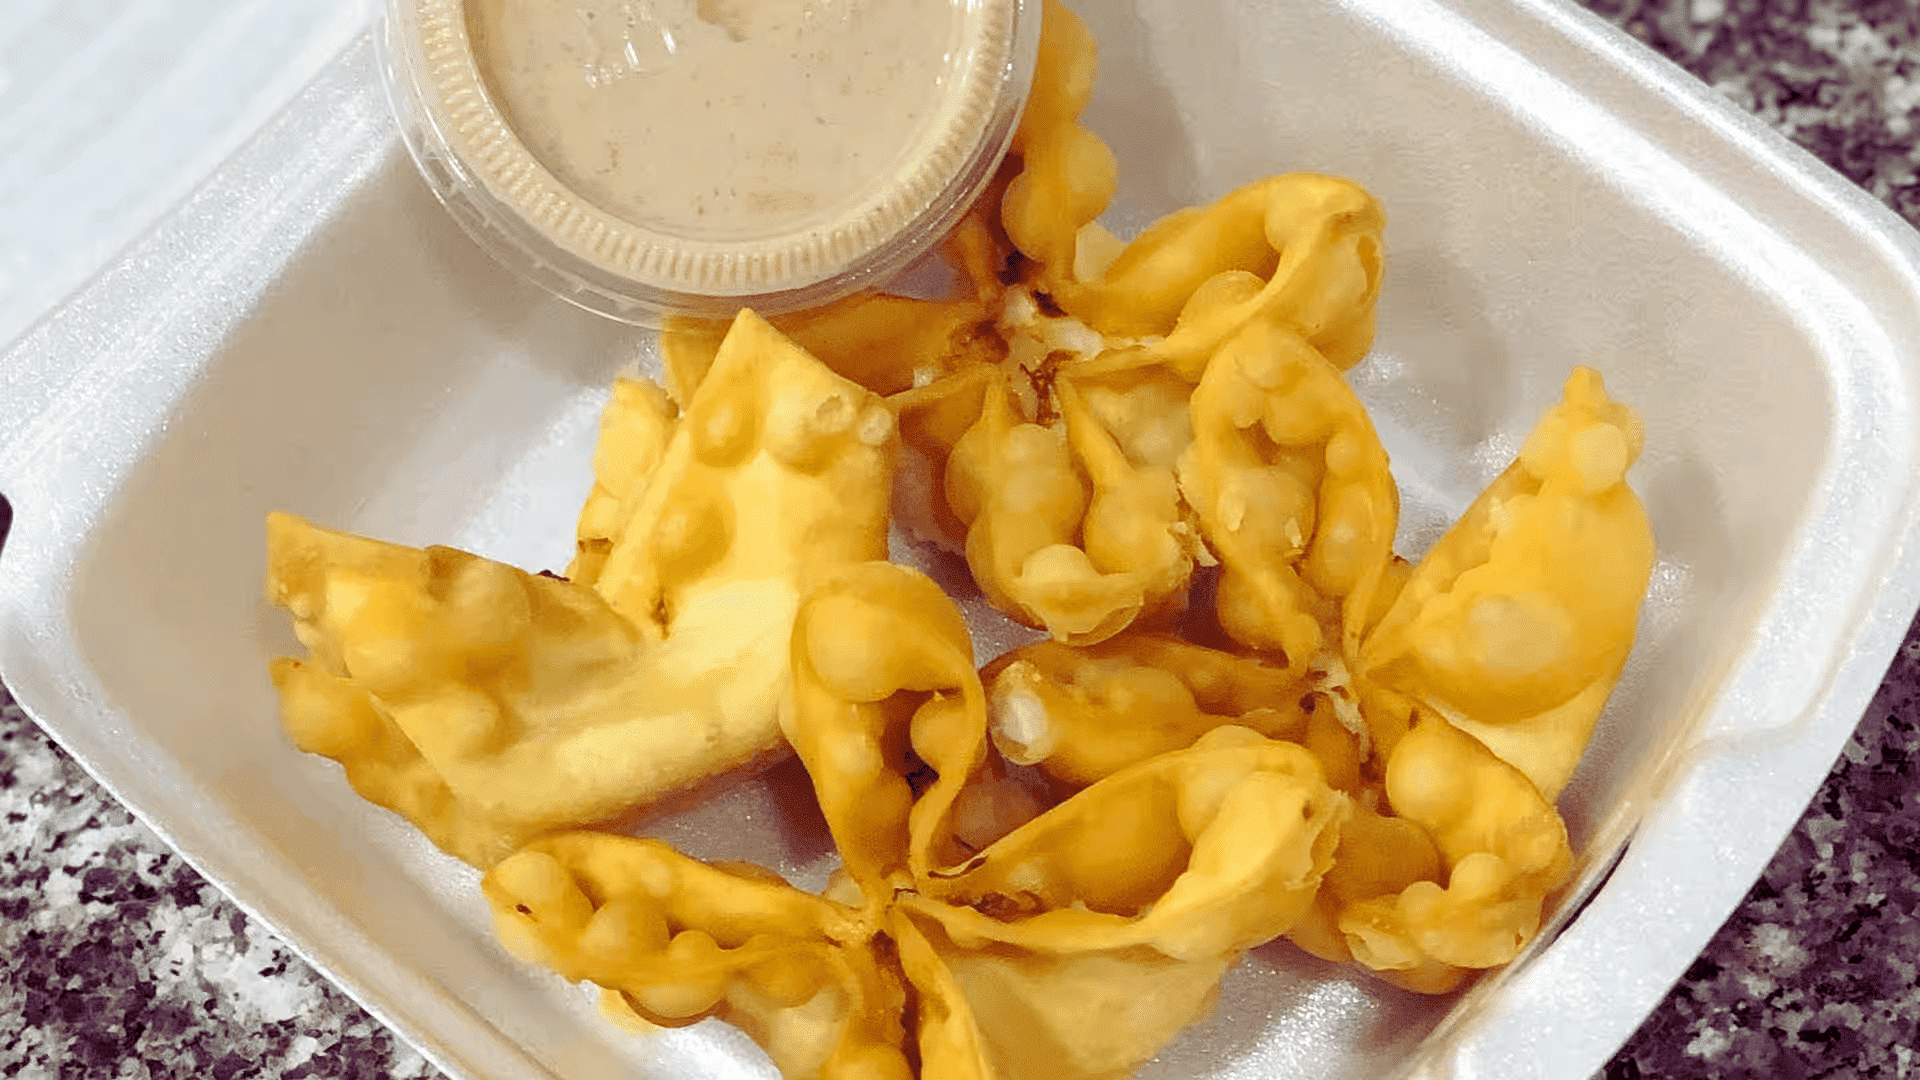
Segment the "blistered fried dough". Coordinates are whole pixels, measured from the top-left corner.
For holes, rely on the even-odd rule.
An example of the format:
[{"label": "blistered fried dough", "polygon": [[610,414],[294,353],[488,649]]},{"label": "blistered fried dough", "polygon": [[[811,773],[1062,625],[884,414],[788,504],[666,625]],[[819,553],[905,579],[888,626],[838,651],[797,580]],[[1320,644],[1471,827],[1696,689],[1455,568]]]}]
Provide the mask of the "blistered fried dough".
[{"label": "blistered fried dough", "polygon": [[1640,423],[1628,408],[1609,399],[1598,373],[1578,367],[1566,383],[1564,400],[1549,410],[1509,469],[1490,486],[1422,561],[1362,651],[1363,676],[1441,714],[1524,772],[1549,800],[1556,797],[1569,779],[1631,647],[1653,560],[1653,539],[1644,508],[1624,480],[1644,441]]},{"label": "blistered fried dough", "polygon": [[[1145,946],[1061,953],[990,944],[983,948],[958,945],[934,908],[916,906],[896,911],[893,926],[904,970],[916,989],[923,1080],[1095,1080],[1128,1076],[1208,1008],[1232,957],[1206,956],[1180,961]],[[961,910],[952,914],[978,920],[985,917]]]},{"label": "blistered fried dough", "polygon": [[1001,221],[1010,240],[1021,253],[1039,265],[1042,285],[1070,281],[1074,269],[1077,231],[1103,213],[1118,185],[1117,163],[1104,141],[1077,122],[1091,95],[1098,64],[1096,42],[1080,18],[1056,0],[1046,0],[1040,42],[1030,94],[1009,153],[1020,159],[1020,170],[1012,179],[1001,202]]},{"label": "blistered fried dough", "polygon": [[1353,903],[1397,894],[1416,881],[1437,881],[1441,874],[1440,855],[1432,840],[1421,827],[1403,818],[1382,815],[1356,801],[1352,815],[1342,826],[1340,841],[1310,912],[1289,932],[1288,938],[1310,953],[1332,962],[1347,963],[1354,959],[1338,926],[1340,910]]},{"label": "blistered fried dough", "polygon": [[[1003,350],[990,331],[994,309],[987,301],[970,297],[951,301],[925,300],[874,292],[860,292],[816,309],[773,318],[772,325],[834,372],[878,394],[893,394],[977,363],[997,362]],[[704,380],[717,355],[727,323],[681,318],[669,320],[660,333],[663,361],[677,400],[688,401]]]},{"label": "blistered fried dough", "polygon": [[595,833],[565,833],[539,841],[496,866],[482,882],[500,938],[510,951],[574,981],[585,980],[619,992],[636,1013],[655,1024],[678,1027],[712,1015],[742,1028],[769,1053],[785,1077],[830,1080],[905,1080],[913,1074],[902,1050],[905,995],[896,975],[877,958],[867,932],[849,910],[795,889],[764,873],[733,872],[690,859],[657,842]]},{"label": "blistered fried dough", "polygon": [[1243,728],[1221,728],[1193,746],[1114,775],[1075,796],[987,849],[957,879],[929,881],[921,894],[902,894],[893,917],[902,963],[919,996],[922,1050],[948,1049],[964,1067],[942,1074],[967,1079],[981,1060],[1007,1080],[1110,1077],[1129,1074],[1206,1009],[1224,972],[1246,948],[1284,932],[1306,910],[1331,860],[1348,801],[1326,788],[1310,755],[1291,744],[1271,742]]},{"label": "blistered fried dough", "polygon": [[884,557],[896,425],[879,397],[836,375],[752,312],[742,310],[680,420],[657,472],[607,556],[596,588],[650,640],[664,640],[684,610],[727,605],[740,626],[784,641],[799,594],[842,565]]},{"label": "blistered fried dough", "polygon": [[[317,528],[291,515],[273,514],[268,520],[268,597],[294,615],[296,632],[313,654],[304,666],[283,660],[275,668],[284,719],[297,741],[341,762],[374,800],[406,815],[451,853],[486,866],[528,837],[552,828],[597,821],[776,752],[779,742],[773,714],[786,669],[779,644],[725,623],[726,609],[682,621],[672,642],[651,648],[587,586],[532,575],[450,548],[411,549]],[[402,744],[419,755],[426,768],[415,767]]]},{"label": "blistered fried dough", "polygon": [[1269,202],[1285,178],[1272,176],[1241,187],[1209,206],[1183,208],[1157,221],[1122,249],[1099,280],[1079,282],[1055,297],[1064,309],[1106,333],[1129,336],[1168,335],[1189,299],[1209,279],[1232,270],[1268,279],[1279,261],[1276,245],[1268,241],[1265,228]]},{"label": "blistered fried dough", "polygon": [[1303,673],[1272,667],[1166,636],[1129,632],[1090,648],[1073,648],[1049,641],[1011,651],[982,671],[988,693],[990,727],[996,748],[1012,763],[1034,766],[1062,782],[1084,786],[1152,757],[1188,747],[1209,730],[1235,723],[1271,738],[1298,738],[1306,732],[1307,718],[1300,706],[1304,688]]},{"label": "blistered fried dough", "polygon": [[1246,716],[1267,709],[1278,711],[1298,706],[1299,673],[1263,661],[1197,645],[1170,634],[1133,632],[1082,651],[1099,659],[1164,670],[1178,678],[1202,710],[1219,715]]},{"label": "blistered fried dough", "polygon": [[1234,291],[1232,287],[1195,291],[1212,304],[1186,313],[1162,347],[1167,361],[1176,363],[1184,351],[1208,351],[1241,323],[1262,317],[1293,328],[1340,371],[1355,365],[1370,349],[1374,336],[1376,303],[1383,276],[1382,241],[1386,216],[1367,190],[1347,178],[1294,172],[1275,179],[1264,224],[1267,241],[1280,253],[1271,277],[1258,292],[1237,304],[1221,303]]},{"label": "blistered fried dough", "polygon": [[1219,621],[1228,634],[1249,647],[1281,652],[1291,664],[1305,664],[1323,647],[1324,626],[1343,625],[1342,652],[1350,657],[1391,551],[1399,500],[1386,457],[1366,412],[1337,371],[1292,330],[1258,319],[1246,325],[1215,354],[1191,401],[1195,439],[1180,463],[1180,489],[1201,520],[1205,538],[1222,565],[1217,604]]},{"label": "blistered fried dough", "polygon": [[1135,610],[1134,620],[1183,608],[1196,554],[1205,550],[1195,529],[1183,518],[1175,472],[1171,466],[1133,463],[1091,410],[1073,382],[1063,378],[1056,383],[1056,392],[1070,450],[1091,484],[1091,497],[1080,526],[1080,546],[1093,570],[1107,577],[1120,576],[1129,580],[1128,605]]},{"label": "blistered fried dough", "polygon": [[1019,421],[1003,376],[997,371],[987,374],[980,417],[946,457],[943,491],[954,519],[966,530],[965,552],[977,584],[996,607],[1021,622],[1046,629],[1062,642],[1088,644],[1103,640],[1141,618],[1180,609],[1199,543],[1179,508],[1177,486],[1169,469],[1131,463],[1070,386],[1059,387],[1066,431]]},{"label": "blistered fried dough", "polygon": [[901,440],[900,462],[896,471],[893,504],[895,519],[911,536],[937,545],[953,553],[964,555],[967,529],[952,510],[946,490],[947,460],[962,437],[979,421],[987,392],[996,385],[997,369],[981,365],[887,398],[887,406],[895,413]]},{"label": "blistered fried dough", "polygon": [[1564,884],[1572,861],[1564,826],[1556,810],[1518,770],[1493,756],[1481,743],[1441,719],[1423,716],[1399,745],[1387,767],[1387,796],[1397,814],[1424,827],[1450,868],[1474,852],[1494,855],[1544,890]]},{"label": "blistered fried dough", "polygon": [[[451,852],[484,866],[540,831],[601,820],[780,751],[776,707],[789,679],[786,647],[800,590],[838,566],[883,555],[893,422],[879,399],[833,375],[749,313],[742,315],[704,386],[651,468],[669,414],[666,404],[637,386],[617,390],[602,432],[599,485],[583,526],[589,565],[606,549],[594,586],[534,576],[448,548],[411,549],[321,530],[283,514],[269,518],[269,598],[291,611],[313,667],[366,693],[365,707],[393,728],[368,728],[358,699],[341,687],[279,668],[284,714],[302,731],[354,731],[386,740],[362,748],[334,742],[332,755],[382,790],[374,799],[413,818]],[[412,745],[453,801],[446,808],[419,769],[396,768],[395,733]],[[347,710],[332,728],[316,718],[328,708]]]},{"label": "blistered fried dough", "polygon": [[[953,839],[955,798],[986,759],[985,697],[973,665],[971,640],[962,616],[936,584],[916,571],[883,561],[849,567],[807,597],[795,622],[791,646],[792,696],[781,716],[782,729],[808,769],[818,800],[847,870],[872,906],[886,903],[896,890],[964,857],[966,850]],[[937,773],[938,779],[917,798],[908,778],[914,767],[909,753]]]},{"label": "blistered fried dough", "polygon": [[1131,464],[1176,469],[1181,455],[1192,440],[1192,424],[1189,403],[1193,385],[1168,368],[1156,365],[1143,366],[1096,379],[1085,376],[1086,365],[1074,365],[1071,382],[1089,411],[1112,437]]},{"label": "blistered fried dough", "polygon": [[462,807],[440,775],[360,685],[309,662],[283,657],[270,662],[269,672],[280,699],[280,719],[297,748],[333,759],[342,765],[349,783],[362,798],[407,818],[439,848],[482,865],[510,851],[525,830],[510,821],[492,822]]},{"label": "blistered fried dough", "polygon": [[1244,728],[1224,727],[1205,734],[1191,747],[1122,770],[1085,789],[986,849],[955,872],[943,872],[924,884],[914,910],[940,920],[963,946],[994,942],[1061,954],[1147,946],[1178,960],[1232,954],[1284,933],[1307,908],[1330,862],[1349,802],[1326,786],[1318,763],[1300,746],[1266,739]]},{"label": "blistered fried dough", "polygon": [[1151,364],[1164,364],[1191,382],[1198,381],[1212,352],[1249,321],[1266,320],[1293,329],[1341,371],[1356,364],[1372,346],[1376,300],[1383,276],[1381,237],[1385,216],[1370,194],[1349,179],[1317,174],[1293,173],[1266,178],[1239,189],[1212,206],[1179,211],[1144,232],[1109,268],[1102,280],[1063,287],[1054,298],[1066,309],[1106,333],[1165,334],[1164,340],[1113,352],[1090,365],[1087,376]]},{"label": "blistered fried dough", "polygon": [[1018,420],[1004,377],[995,372],[986,389],[981,417],[955,445],[945,465],[945,492],[950,510],[966,529],[965,554],[979,588],[998,609],[1027,625],[1045,628],[1057,638],[1076,643],[1102,640],[1128,625],[1141,611],[1142,591],[1127,575],[1101,573],[1074,542],[1088,504],[1088,491],[1073,463],[1063,432]]},{"label": "blistered fried dough", "polygon": [[582,509],[577,526],[576,553],[566,572],[567,579],[585,585],[595,584],[609,552],[635,510],[664,457],[679,413],[660,386],[652,382],[621,377],[615,381],[610,401],[603,412],[593,461],[594,485]]},{"label": "blistered fried dough", "polygon": [[1568,881],[1572,854],[1561,817],[1523,774],[1442,719],[1422,716],[1396,747],[1387,768],[1386,791],[1395,813],[1421,827],[1433,840],[1444,865],[1444,880],[1417,880],[1396,893],[1345,905],[1338,922],[1356,961],[1376,970],[1399,974],[1398,982],[1417,990],[1450,989],[1461,977],[1447,969],[1483,969],[1507,963],[1539,930],[1545,898]]},{"label": "blistered fried dough", "polygon": [[890,910],[886,929],[895,942],[903,974],[913,989],[917,1044],[920,1056],[920,1080],[1011,1080],[1013,1075],[996,1068],[989,1055],[988,1042],[965,995],[947,963],[932,945],[926,932],[901,909]]}]

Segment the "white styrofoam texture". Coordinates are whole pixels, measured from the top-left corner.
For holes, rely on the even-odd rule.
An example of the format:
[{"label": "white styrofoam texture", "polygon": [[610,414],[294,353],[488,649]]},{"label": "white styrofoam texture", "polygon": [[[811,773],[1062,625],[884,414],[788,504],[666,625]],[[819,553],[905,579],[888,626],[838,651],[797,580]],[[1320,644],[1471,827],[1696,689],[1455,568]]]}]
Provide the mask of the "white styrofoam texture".
[{"label": "white styrofoam texture", "polygon": [[[1086,0],[1104,69],[1088,122],[1114,142],[1124,180],[1115,222],[1136,224],[1268,172],[1305,167],[1350,174],[1379,194],[1391,218],[1378,350],[1353,376],[1379,423],[1407,498],[1402,550],[1416,554],[1499,468],[1573,363],[1595,364],[1648,421],[1650,450],[1634,478],[1652,513],[1661,557],[1639,647],[1564,808],[1587,857],[1580,889],[1594,887],[1630,836],[1621,865],[1576,920],[1458,1001],[1424,1001],[1268,945],[1231,975],[1218,1012],[1148,1069],[1152,1075],[1589,1075],[1628,1033],[1744,894],[1852,729],[1915,605],[1915,351],[1920,334],[1915,237],[1889,213],[1591,18],[1553,0]],[[453,542],[536,569],[563,562],[586,477],[594,414],[614,371],[655,362],[647,334],[593,319],[492,267],[441,213],[396,146],[365,47],[354,48],[149,236],[0,358],[0,488],[16,505],[15,532],[0,560],[0,667],[28,711],[195,863],[449,1072],[461,1076],[767,1075],[740,1037],[713,1024],[637,1041],[598,1021],[582,993],[509,960],[492,942],[471,873],[351,794],[331,764],[292,752],[274,725],[264,659],[295,646],[282,618],[259,601],[261,516],[275,506],[402,543]],[[816,885],[832,857],[799,770],[789,765],[657,826],[702,855],[753,858]]]},{"label": "white styrofoam texture", "polygon": [[9,340],[171,208],[274,114],[364,27],[369,11],[364,0],[9,0],[0,6],[0,186],[0,341]]}]

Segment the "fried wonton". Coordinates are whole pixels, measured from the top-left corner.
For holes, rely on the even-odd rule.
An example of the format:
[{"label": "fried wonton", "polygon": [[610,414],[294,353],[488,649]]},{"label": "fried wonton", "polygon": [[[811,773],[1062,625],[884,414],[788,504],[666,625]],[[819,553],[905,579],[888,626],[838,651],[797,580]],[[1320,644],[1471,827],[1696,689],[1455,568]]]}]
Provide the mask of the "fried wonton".
[{"label": "fried wonton", "polygon": [[913,1074],[903,1049],[905,992],[884,947],[849,909],[802,892],[757,867],[709,865],[679,854],[662,843],[595,833],[563,833],[535,843],[493,868],[482,882],[500,940],[515,954],[575,981],[586,980],[618,993],[626,1006],[649,1023],[676,1028],[713,1015],[742,1028],[765,1050],[789,1080],[908,1080]]},{"label": "fried wonton", "polygon": [[1165,635],[1131,631],[1094,646],[1076,649],[1051,640],[1011,651],[984,669],[993,742],[1002,754],[1019,765],[1033,765],[1062,782],[1082,787],[1159,754],[1187,748],[1209,730],[1234,723],[1273,738],[1300,738],[1309,724],[1300,704],[1306,690],[1305,674],[1196,645]]},{"label": "fried wonton", "polygon": [[1629,409],[1609,398],[1598,372],[1578,367],[1566,382],[1563,401],[1548,411],[1512,463],[1422,560],[1362,649],[1362,677],[1446,718],[1524,772],[1550,801],[1569,780],[1632,646],[1653,562],[1654,543],[1647,515],[1624,477],[1644,443],[1640,422]]},{"label": "fried wonton", "polygon": [[1244,728],[1218,728],[1189,749],[1165,755],[1110,776],[1021,827],[951,874],[941,874],[896,901],[895,928],[901,959],[921,1003],[921,1045],[953,1053],[966,1070],[986,1061],[998,1077],[1021,1078],[1120,1076],[1141,1065],[1209,1005],[1220,977],[1244,950],[1286,931],[1307,910],[1332,857],[1349,804],[1325,785],[1311,756],[1297,746],[1269,741]]},{"label": "fried wonton", "polygon": [[[847,871],[873,906],[891,899],[894,892],[960,857],[953,836],[956,797],[984,763],[986,751],[985,703],[965,622],[938,586],[919,572],[881,561],[850,567],[814,591],[803,603],[792,634],[793,691],[780,719],[784,732],[805,765]],[[909,778],[918,761],[933,770],[937,778],[917,794]]]},{"label": "fried wonton", "polygon": [[1216,606],[1221,627],[1242,645],[1283,655],[1289,664],[1307,664],[1328,644],[1338,656],[1351,657],[1389,561],[1398,512],[1398,496],[1385,452],[1362,405],[1332,365],[1291,328],[1258,318],[1247,323],[1214,354],[1192,400],[1194,440],[1180,463],[1181,491],[1198,515],[1207,543],[1223,565]]},{"label": "fried wonton", "polygon": [[[1498,966],[1512,960],[1539,930],[1547,898],[1569,880],[1572,858],[1565,827],[1555,808],[1521,772],[1495,756],[1476,740],[1437,717],[1421,717],[1395,748],[1387,769],[1386,792],[1394,813],[1424,830],[1441,860],[1441,874],[1412,881],[1396,892],[1348,902],[1340,910],[1337,924],[1354,959],[1409,989],[1440,993],[1457,985],[1470,971]],[[1407,872],[1416,855],[1375,878],[1386,883]]]},{"label": "fried wonton", "polygon": [[361,794],[412,819],[442,848],[485,867],[541,831],[601,821],[783,751],[775,712],[788,684],[787,646],[800,594],[835,568],[884,556],[894,424],[878,398],[830,372],[751,313],[743,313],[682,418],[644,384],[617,384],[606,418],[574,566],[586,582],[540,577],[450,548],[411,549],[314,527],[299,518],[277,513],[268,522],[268,597],[290,612],[311,658],[274,663],[285,725],[301,746],[340,760]]}]

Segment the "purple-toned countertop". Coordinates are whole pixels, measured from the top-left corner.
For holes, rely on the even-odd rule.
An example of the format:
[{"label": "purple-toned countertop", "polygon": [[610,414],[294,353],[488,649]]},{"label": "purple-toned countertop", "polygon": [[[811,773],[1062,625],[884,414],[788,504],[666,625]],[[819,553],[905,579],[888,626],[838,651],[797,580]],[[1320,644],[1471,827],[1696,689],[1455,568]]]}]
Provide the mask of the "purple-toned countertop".
[{"label": "purple-toned countertop", "polygon": [[[406,1078],[438,1076],[434,1069],[227,901],[70,761],[0,692],[0,1075],[21,1077]],[[1799,823],[1741,905],[1678,984],[1604,1070],[1606,1080],[1642,1077],[1920,1077],[1920,776],[1920,632],[1911,629],[1870,709]],[[1920,0],[1582,0],[1770,123],[1918,225],[1920,210]]]}]

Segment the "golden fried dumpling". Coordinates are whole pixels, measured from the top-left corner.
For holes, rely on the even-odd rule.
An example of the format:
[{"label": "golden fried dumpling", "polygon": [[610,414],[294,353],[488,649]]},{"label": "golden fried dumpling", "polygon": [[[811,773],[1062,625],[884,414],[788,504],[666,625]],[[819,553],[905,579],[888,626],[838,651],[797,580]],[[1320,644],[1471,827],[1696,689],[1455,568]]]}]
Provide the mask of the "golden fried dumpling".
[{"label": "golden fried dumpling", "polygon": [[1523,771],[1549,800],[1555,798],[1570,777],[1631,647],[1655,554],[1646,512],[1624,478],[1643,445],[1642,425],[1628,408],[1610,399],[1597,372],[1577,367],[1565,385],[1564,400],[1549,410],[1513,462],[1422,560],[1362,650],[1361,676],[1449,719]]},{"label": "golden fried dumpling", "polygon": [[956,872],[943,871],[896,899],[892,930],[919,1004],[923,1061],[930,1050],[953,1055],[952,1077],[1087,1078],[1126,1075],[1208,1007],[1220,977],[1245,949],[1287,931],[1308,907],[1331,860],[1348,801],[1326,787],[1311,756],[1297,746],[1269,741],[1244,728],[1226,727],[1206,735],[1195,746],[1128,768],[1080,792],[986,849]]},{"label": "golden fried dumpling", "polygon": [[[1186,588],[1201,544],[1182,511],[1172,469],[1131,461],[1071,384],[1062,379],[1055,389],[1065,422],[1051,427],[1022,420],[1000,371],[987,369],[901,400],[903,426],[911,424],[918,443],[936,443],[924,424],[978,401],[980,413],[947,452],[939,490],[954,525],[964,530],[964,550],[975,580],[991,603],[1016,620],[1046,630],[1065,643],[1088,644],[1103,640],[1141,619],[1176,613],[1184,607]],[[938,517],[927,527],[945,529]]]},{"label": "golden fried dumpling", "polygon": [[1080,545],[1092,570],[1104,577],[1121,577],[1128,582],[1128,607],[1135,611],[1128,623],[1183,609],[1196,557],[1205,551],[1198,534],[1184,517],[1173,467],[1133,461],[1099,420],[1074,382],[1064,377],[1055,383],[1059,406],[1073,458],[1088,479],[1092,491],[1080,528]]},{"label": "golden fried dumpling", "polygon": [[607,554],[596,588],[647,636],[662,640],[684,610],[705,603],[723,603],[743,625],[770,625],[784,638],[800,593],[839,566],[884,557],[895,433],[893,418],[878,397],[832,372],[750,310],[741,312],[677,425],[660,465]]},{"label": "golden fried dumpling", "polygon": [[1268,740],[1245,728],[1225,727],[1209,732],[1188,749],[1162,755],[1108,776],[1006,836],[955,871],[940,871],[921,887],[930,914],[968,942],[996,941],[1051,952],[1115,949],[1143,945],[1180,959],[1236,953],[1286,932],[1305,910],[1329,865],[1349,800],[1327,786],[1317,761],[1298,745]]},{"label": "golden fried dumpling", "polygon": [[1292,328],[1340,371],[1354,366],[1372,346],[1375,307],[1383,275],[1381,238],[1386,218],[1374,198],[1351,179],[1312,173],[1289,173],[1264,178],[1237,189],[1210,206],[1182,209],[1152,225],[1118,255],[1100,278],[1055,288],[1055,301],[1105,334],[1162,337],[1136,348],[1118,350],[1092,365],[1100,372],[1147,364],[1165,365],[1197,383],[1211,354],[1249,321],[1264,320]]},{"label": "golden fried dumpling", "polygon": [[577,831],[539,840],[493,868],[482,882],[500,941],[519,957],[550,968],[571,981],[589,981],[618,993],[633,1012],[655,1025],[679,1027],[713,1015],[741,1028],[766,1050],[788,1080],[908,1080],[913,1074],[903,1051],[905,993],[898,976],[874,951],[869,930],[848,909],[800,891],[759,868],[714,866],[687,857],[656,841]]},{"label": "golden fried dumpling", "polygon": [[640,384],[617,385],[602,431],[594,492],[582,517],[576,565],[593,584],[539,577],[449,548],[411,549],[321,529],[280,513],[268,521],[268,597],[291,613],[311,660],[275,663],[286,727],[302,745],[340,760],[363,795],[406,815],[451,853],[485,866],[540,831],[600,821],[784,750],[775,712],[789,682],[788,643],[801,590],[841,566],[884,556],[894,424],[878,398],[828,371],[752,314],[743,312],[703,387],[676,423],[666,402]]},{"label": "golden fried dumpling", "polygon": [[[1195,437],[1178,470],[1182,492],[1199,517],[1205,539],[1222,566],[1216,609],[1221,625],[1235,640],[1255,649],[1278,652],[1292,665],[1306,665],[1327,645],[1337,656],[1350,657],[1391,554],[1399,499],[1383,448],[1362,405],[1336,370],[1293,329],[1258,318],[1245,324],[1212,358],[1191,401]],[[1339,638],[1329,642],[1327,627],[1345,627]]]},{"label": "golden fried dumpling", "polygon": [[1149,947],[1052,951],[995,943],[980,947],[959,945],[951,928],[956,920],[976,924],[984,918],[972,912],[911,903],[896,909],[891,926],[903,969],[914,987],[923,1080],[1106,1080],[1130,1075],[1210,1007],[1233,955],[1176,959]]},{"label": "golden fried dumpling", "polygon": [[[776,639],[731,627],[723,618],[683,619],[670,642],[650,644],[590,587],[534,575],[451,548],[412,549],[318,528],[292,515],[273,514],[268,521],[268,596],[291,613],[309,660],[278,659],[272,668],[286,728],[301,747],[339,760],[362,795],[408,817],[445,850],[479,865],[490,865],[527,838],[549,829],[600,821],[727,770],[752,765],[780,748],[773,714],[784,683],[783,624]],[[727,673],[742,681],[721,691],[714,678]]]},{"label": "golden fried dumpling", "polygon": [[[895,891],[966,854],[953,838],[956,797],[986,760],[985,697],[973,665],[971,641],[961,615],[936,584],[919,572],[882,561],[849,567],[810,594],[801,607],[792,636],[793,688],[780,720],[787,737],[806,766],[845,867],[872,906],[890,900]],[[938,774],[933,784],[917,795],[909,781],[910,753]]]},{"label": "golden fried dumpling", "polygon": [[1162,635],[1129,631],[1092,647],[1073,648],[1051,640],[1011,651],[983,669],[989,700],[989,720],[996,748],[1013,763],[1036,766],[1052,778],[1081,787],[1159,754],[1187,748],[1208,731],[1233,723],[1273,738],[1298,738],[1306,733],[1307,718],[1299,705],[1306,688],[1305,673],[1271,666]]},{"label": "golden fried dumpling", "polygon": [[1073,462],[1064,431],[1021,420],[1002,377],[996,373],[987,386],[980,418],[957,443],[946,461],[944,488],[950,510],[966,530],[965,553],[976,582],[992,604],[1015,619],[1070,641],[1098,641],[1126,626],[1141,610],[1141,591],[1127,576],[1102,574],[1074,542],[1087,507],[1089,492]]},{"label": "golden fried dumpling", "polygon": [[1039,47],[1029,97],[1009,153],[1019,164],[1001,201],[1001,220],[1008,237],[1020,253],[1037,265],[1042,288],[1069,281],[1075,268],[1077,232],[1104,212],[1118,185],[1118,165],[1105,142],[1077,121],[1090,98],[1098,66],[1096,42],[1082,20],[1058,0],[1045,0]]},{"label": "golden fried dumpling", "polygon": [[1397,892],[1344,904],[1337,922],[1354,959],[1410,989],[1441,993],[1459,983],[1469,971],[1507,964],[1539,930],[1546,899],[1570,879],[1572,857],[1564,824],[1553,806],[1520,771],[1498,758],[1479,742],[1438,717],[1421,717],[1398,743],[1387,766],[1386,794],[1395,813],[1425,831],[1443,863],[1440,876],[1411,882]]}]

